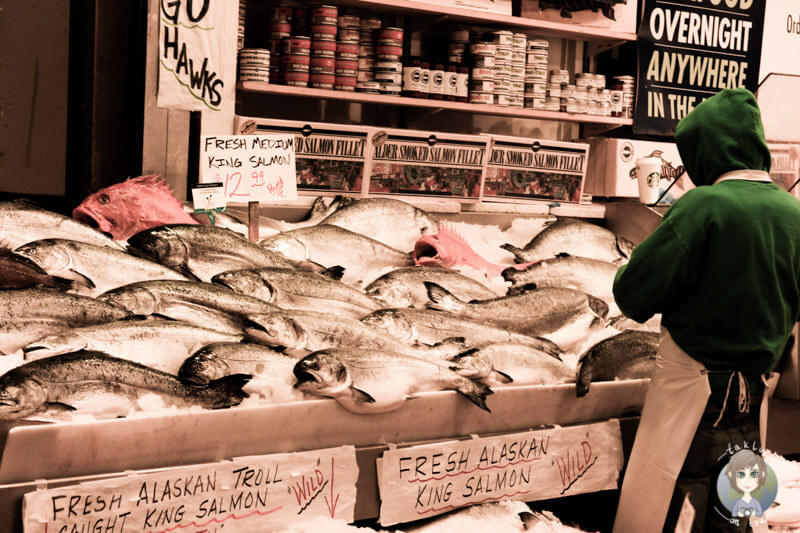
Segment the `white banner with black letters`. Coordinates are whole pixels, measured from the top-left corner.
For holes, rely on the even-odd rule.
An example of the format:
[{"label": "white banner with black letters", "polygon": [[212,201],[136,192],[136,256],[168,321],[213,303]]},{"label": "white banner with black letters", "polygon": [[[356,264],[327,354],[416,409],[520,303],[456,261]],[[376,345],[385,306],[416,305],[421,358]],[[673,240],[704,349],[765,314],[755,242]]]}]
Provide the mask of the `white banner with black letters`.
[{"label": "white banner with black letters", "polygon": [[226,17],[230,16],[230,7],[233,3],[222,0],[160,0],[159,15],[159,69],[157,106],[162,107],[198,111],[218,111],[222,103],[226,80],[222,79],[224,70]]}]

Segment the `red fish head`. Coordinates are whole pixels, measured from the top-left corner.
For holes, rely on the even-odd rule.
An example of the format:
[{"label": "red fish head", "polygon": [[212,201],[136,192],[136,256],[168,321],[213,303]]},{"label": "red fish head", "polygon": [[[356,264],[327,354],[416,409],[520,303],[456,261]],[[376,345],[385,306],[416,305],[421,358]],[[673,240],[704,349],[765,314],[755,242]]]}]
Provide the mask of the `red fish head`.
[{"label": "red fish head", "polygon": [[440,266],[449,268],[459,263],[463,259],[464,253],[464,247],[470,248],[463,238],[446,224],[440,223],[438,233],[425,235],[416,241],[414,248],[413,257],[416,265],[423,266]]},{"label": "red fish head", "polygon": [[110,235],[116,240],[123,241],[142,230],[161,225],[173,223],[197,223],[191,216],[184,212],[181,202],[176,199],[167,185],[161,180],[159,175],[148,175],[128,179],[124,182],[104,188],[90,195],[78,206],[73,211],[72,215],[75,220],[88,224]]}]

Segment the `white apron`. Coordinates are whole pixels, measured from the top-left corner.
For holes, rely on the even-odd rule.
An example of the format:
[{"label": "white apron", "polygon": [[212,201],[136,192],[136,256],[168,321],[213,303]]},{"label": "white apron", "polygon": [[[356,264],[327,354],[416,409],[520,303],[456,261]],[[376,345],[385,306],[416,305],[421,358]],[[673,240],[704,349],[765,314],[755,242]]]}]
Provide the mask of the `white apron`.
[{"label": "white apron", "polygon": [[[711,392],[705,367],[687,354],[676,345],[666,329],[662,328],[657,365],[649,387],[622,487],[614,525],[613,533],[661,533],[665,521],[675,484],[706,406]],[[765,385],[760,411],[760,433],[762,449],[766,449],[767,399],[773,393],[779,375],[773,372]]]},{"label": "white apron", "polygon": [[689,356],[675,344],[668,332],[662,328],[657,365],[648,389],[640,421],[622,487],[613,533],[661,533],[665,521],[676,480],[705,409],[711,391],[704,365]]}]

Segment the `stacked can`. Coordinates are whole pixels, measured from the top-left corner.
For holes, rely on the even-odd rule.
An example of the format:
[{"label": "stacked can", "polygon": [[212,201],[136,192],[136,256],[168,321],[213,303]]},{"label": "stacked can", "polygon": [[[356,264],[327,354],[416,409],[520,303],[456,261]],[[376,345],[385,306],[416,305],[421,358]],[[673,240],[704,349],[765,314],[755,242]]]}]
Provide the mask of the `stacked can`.
[{"label": "stacked can", "polygon": [[470,32],[467,30],[454,30],[449,33],[448,56],[448,61],[452,63],[463,64],[465,61],[468,51],[470,39]]},{"label": "stacked can", "polygon": [[311,49],[311,59],[313,76],[310,80],[312,88],[325,89],[333,89],[335,84],[335,74],[337,43],[336,41],[338,29],[338,7],[329,5],[322,5],[311,8],[309,26]]},{"label": "stacked can", "polygon": [[304,87],[308,86],[310,75],[310,68],[311,62],[310,53],[311,39],[303,36],[290,36],[282,39],[280,53],[281,68],[280,72],[282,84],[300,87]]},{"label": "stacked can", "polygon": [[494,104],[501,106],[509,106],[511,102],[511,83],[513,40],[513,33],[510,31],[499,30],[491,33],[496,49],[495,57],[494,96]]},{"label": "stacked can", "polygon": [[292,13],[292,17],[291,21],[292,25],[292,35],[297,36],[308,36],[310,32],[308,16],[310,11],[306,8],[298,7],[294,7]]},{"label": "stacked can", "polygon": [[237,37],[237,50],[241,50],[244,46],[245,25],[246,13],[246,0],[239,0],[238,22]]},{"label": "stacked can", "polygon": [[375,94],[380,92],[380,82],[375,81],[374,77],[375,61],[375,45],[376,31],[380,28],[382,24],[380,19],[372,17],[362,17],[359,22],[359,37],[357,55],[357,84],[356,88],[358,91]]},{"label": "stacked can", "polygon": [[243,48],[238,52],[239,66],[238,80],[243,81],[250,81],[269,82],[270,70],[270,51],[266,49],[247,48]]},{"label": "stacked can", "polygon": [[[546,90],[545,110],[556,111],[567,111],[567,100],[572,97],[574,101],[575,86],[569,84],[570,78],[570,74],[569,70],[562,69],[560,70],[550,70]],[[572,102],[574,108],[575,102]]]},{"label": "stacked can", "polygon": [[358,59],[358,50],[360,34],[360,17],[346,13],[341,13],[338,17],[338,25],[335,66],[335,81],[334,88],[338,90],[355,91],[357,81]]},{"label": "stacked can", "polygon": [[624,76],[614,76],[611,87],[610,98],[610,104],[612,116],[627,118],[633,118],[635,95],[635,77],[626,75]]},{"label": "stacked can", "polygon": [[291,36],[292,28],[292,21],[293,11],[292,7],[284,5],[274,5],[269,7],[268,12],[268,38],[266,48],[271,52],[270,63],[270,75],[269,82],[274,84],[283,83],[281,71],[282,62],[281,59],[281,43],[283,38]]},{"label": "stacked can", "polygon": [[403,66],[401,60],[403,48],[403,29],[395,27],[386,27],[377,30],[377,36],[375,40],[375,66],[374,71],[375,81],[380,82],[380,94],[400,95],[402,87]]},{"label": "stacked can", "polygon": [[526,71],[526,56],[527,38],[525,34],[518,33],[513,35],[512,44],[511,69],[509,106],[521,108],[524,107],[525,73]]},{"label": "stacked can", "polygon": [[524,93],[525,101],[525,107],[544,110],[546,109],[547,88],[548,70],[547,70],[549,50],[549,41],[542,39],[532,39],[527,42],[526,62],[525,71],[525,89]]},{"label": "stacked can", "polygon": [[479,104],[491,104],[495,103],[495,77],[496,55],[497,48],[494,43],[482,42],[470,44],[470,53],[472,65],[470,72],[469,83],[469,102]]}]

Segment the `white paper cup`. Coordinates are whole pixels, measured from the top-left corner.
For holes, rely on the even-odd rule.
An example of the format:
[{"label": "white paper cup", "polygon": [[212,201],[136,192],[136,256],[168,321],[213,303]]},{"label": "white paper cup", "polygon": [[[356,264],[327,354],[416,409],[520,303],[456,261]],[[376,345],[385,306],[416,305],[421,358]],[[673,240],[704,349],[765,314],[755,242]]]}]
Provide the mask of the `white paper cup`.
[{"label": "white paper cup", "polygon": [[636,160],[635,166],[637,178],[640,201],[646,204],[653,204],[657,201],[659,194],[659,184],[661,177],[661,170],[662,162],[660,158],[654,157],[649,157]]}]

